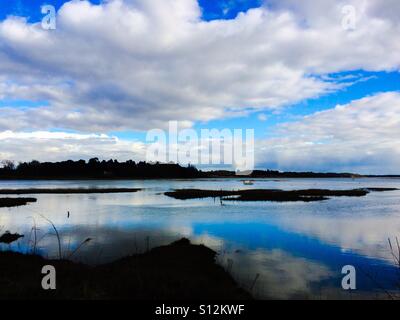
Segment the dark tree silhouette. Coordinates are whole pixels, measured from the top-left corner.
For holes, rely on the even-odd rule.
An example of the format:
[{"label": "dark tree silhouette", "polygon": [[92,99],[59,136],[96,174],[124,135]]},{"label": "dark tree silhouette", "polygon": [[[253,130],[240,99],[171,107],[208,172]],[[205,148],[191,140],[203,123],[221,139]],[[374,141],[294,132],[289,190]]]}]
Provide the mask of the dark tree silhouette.
[{"label": "dark tree silhouette", "polygon": [[61,162],[45,162],[41,163],[35,160],[28,162],[24,162],[20,163],[16,166],[12,166],[7,162],[0,170],[0,179],[14,178],[18,179],[63,178],[68,178],[72,179],[79,178],[91,178],[95,179],[104,178],[116,179],[121,178],[196,178],[204,176],[202,172],[191,166],[184,167],[177,164],[164,164],[158,163],[152,164],[144,162],[136,162],[131,160],[124,162],[119,162],[116,160],[101,161],[97,158],[92,158],[87,162],[83,160],[75,161],[70,160]]},{"label": "dark tree silhouette", "polygon": [[[178,164],[170,163],[157,163],[137,162],[130,160],[123,162],[119,162],[116,160],[100,160],[96,157],[88,161],[82,160],[75,161],[71,160],[59,162],[41,162],[34,160],[30,162],[23,162],[16,165],[10,161],[2,161],[2,168],[0,168],[0,179],[108,179],[164,179],[185,178],[189,179],[202,178],[226,178],[241,177],[236,175],[235,171],[230,171],[224,170],[203,172],[191,165],[185,167]],[[341,177],[352,178],[360,176],[349,173],[325,173],[303,172],[283,172],[271,170],[255,170],[247,177],[252,178],[336,178]]]}]

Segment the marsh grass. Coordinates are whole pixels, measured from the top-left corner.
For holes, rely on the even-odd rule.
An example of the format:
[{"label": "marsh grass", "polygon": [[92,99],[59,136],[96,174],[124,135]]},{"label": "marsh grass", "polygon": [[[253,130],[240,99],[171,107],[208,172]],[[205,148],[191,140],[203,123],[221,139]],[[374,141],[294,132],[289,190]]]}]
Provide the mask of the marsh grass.
[{"label": "marsh grass", "polygon": [[400,246],[399,241],[397,236],[395,239],[396,248],[392,243],[392,241],[389,237],[388,240],[388,241],[390,249],[391,254],[393,258],[395,264],[400,268]]},{"label": "marsh grass", "polygon": [[394,264],[398,270],[398,278],[394,284],[395,290],[388,290],[381,282],[378,278],[378,274],[373,274],[363,269],[359,269],[377,288],[380,291],[390,300],[400,300],[400,293],[399,295],[400,288],[400,243],[398,237],[395,237],[394,240],[388,237],[389,250],[393,260]]},{"label": "marsh grass", "polygon": [[[39,237],[40,228],[38,228],[36,219],[33,216],[29,217],[33,220],[33,224],[27,239],[27,245],[28,249],[24,249],[26,254],[37,255],[40,249],[40,244],[47,236],[51,235],[55,235],[57,239],[57,251],[59,260],[71,259],[79,250],[93,240],[93,239],[89,237],[84,240],[72,251],[70,249],[70,245],[71,239],[69,239],[68,247],[64,248],[62,246],[62,238],[60,233],[53,221],[52,221],[43,215],[39,214],[41,218],[42,218],[49,223],[54,231],[54,233],[45,233]],[[20,235],[16,233],[12,234],[8,231],[1,235],[3,241],[0,241],[0,243],[8,244],[8,251],[12,251],[11,244],[19,239],[24,237],[24,235]],[[17,242],[18,252],[23,252],[19,242],[18,244]],[[0,231],[4,228],[0,225]]]},{"label": "marsh grass", "polygon": [[56,227],[53,222],[49,219],[42,215],[40,215],[43,219],[50,223],[54,230],[57,238],[58,244],[58,248],[59,258],[61,261],[62,257],[61,241],[59,233]]}]

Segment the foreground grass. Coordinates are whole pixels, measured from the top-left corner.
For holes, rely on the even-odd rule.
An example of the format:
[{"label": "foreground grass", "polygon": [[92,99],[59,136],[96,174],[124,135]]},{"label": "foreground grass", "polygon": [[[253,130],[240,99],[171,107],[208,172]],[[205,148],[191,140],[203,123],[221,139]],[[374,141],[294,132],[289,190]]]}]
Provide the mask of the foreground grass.
[{"label": "foreground grass", "polygon": [[[180,300],[193,299],[251,299],[250,295],[238,287],[230,275],[220,266],[215,263],[216,253],[207,247],[200,245],[191,245],[188,239],[183,239],[170,245],[156,248],[146,253],[130,256],[108,264],[93,267],[62,260],[46,260],[42,257],[9,252],[0,253],[0,299],[136,299],[141,300],[174,299]],[[57,290],[46,291],[41,288],[41,267],[51,264],[57,269]]]}]

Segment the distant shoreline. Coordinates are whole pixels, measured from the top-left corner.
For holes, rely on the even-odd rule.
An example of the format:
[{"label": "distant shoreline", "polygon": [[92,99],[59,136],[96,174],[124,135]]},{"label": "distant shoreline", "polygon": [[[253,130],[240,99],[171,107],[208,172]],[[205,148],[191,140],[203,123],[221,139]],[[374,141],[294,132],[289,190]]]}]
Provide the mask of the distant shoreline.
[{"label": "distant shoreline", "polygon": [[256,178],[249,176],[224,176],[216,177],[218,176],[203,177],[183,178],[145,177],[84,177],[14,177],[0,177],[0,181],[102,181],[141,181],[162,180],[167,181],[180,180],[185,181],[208,180],[222,180],[229,179],[244,180],[248,179],[255,180],[273,180],[296,179],[353,179],[353,180],[369,178],[372,179],[376,178],[393,179],[400,179],[400,175],[386,176],[388,175],[376,176],[378,175],[370,176],[370,175],[354,177],[342,176],[333,176],[335,177],[321,175],[321,176],[314,175],[316,176],[278,176],[274,177],[270,176],[266,177],[256,177]]},{"label": "distant shoreline", "polygon": [[283,172],[275,170],[254,170],[247,172],[238,172],[226,170],[202,171],[191,165],[183,166],[173,163],[158,163],[136,162],[131,160],[124,162],[119,162],[116,160],[101,161],[97,158],[93,158],[87,162],[83,160],[75,161],[70,160],[59,162],[43,162],[33,161],[20,163],[17,165],[9,161],[3,161],[3,166],[0,170],[0,180],[114,180],[157,180],[188,179],[192,180],[205,179],[271,179],[294,178],[349,178],[353,179],[362,178],[400,178],[400,175],[364,175],[353,173],[339,173],[329,172],[325,173],[317,172]]}]

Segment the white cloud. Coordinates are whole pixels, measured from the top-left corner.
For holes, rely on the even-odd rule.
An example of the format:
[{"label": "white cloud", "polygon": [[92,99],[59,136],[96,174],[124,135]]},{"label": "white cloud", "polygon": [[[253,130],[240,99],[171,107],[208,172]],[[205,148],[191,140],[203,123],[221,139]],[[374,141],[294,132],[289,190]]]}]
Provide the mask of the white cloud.
[{"label": "white cloud", "polygon": [[260,142],[256,145],[258,163],[283,170],[316,170],[345,171],[365,173],[379,173],[398,174],[400,166],[400,92],[387,92],[353,101],[346,105],[340,105],[333,109],[316,113],[305,117],[299,121],[280,125],[275,132],[275,137]]},{"label": "white cloud", "polygon": [[145,156],[145,147],[142,142],[122,140],[115,137],[103,134],[99,135],[93,134],[81,134],[61,132],[48,132],[44,131],[26,132],[20,132],[4,131],[0,133],[0,143],[1,147],[0,154],[0,159],[9,159],[17,161],[29,161],[34,159],[41,161],[56,161],[70,159],[76,160],[83,159],[88,159],[97,155],[107,159],[113,159],[126,160],[130,159],[143,160]]},{"label": "white cloud", "polygon": [[[398,138],[400,134],[400,92],[387,92],[353,101],[345,105],[339,105],[335,108],[310,115],[297,121],[278,125],[270,132],[271,138],[255,141],[255,148],[256,166],[283,170],[310,171],[328,171],[355,172],[367,174],[398,174],[400,166],[400,142]],[[126,140],[103,134],[79,134],[73,133],[40,131],[30,132],[22,132],[2,131],[0,135],[0,159],[27,160],[35,159],[42,160],[63,160],[67,158],[78,159],[82,158],[87,159],[95,155],[104,158],[108,158],[144,160],[146,153],[146,143]]]},{"label": "white cloud", "polygon": [[45,130],[57,127],[85,132],[108,132],[112,130],[142,130],[163,126],[167,120],[183,121],[189,125],[195,121],[204,121],[242,114],[250,109],[258,110],[277,108],[342,88],[336,82],[320,76],[328,73],[359,69],[374,70],[398,70],[400,64],[399,21],[392,18],[400,14],[398,5],[390,7],[373,0],[366,1],[350,0],[345,4],[354,4],[360,12],[356,30],[348,32],[341,27],[342,3],[327,0],[322,4],[306,0],[301,6],[290,0],[281,1],[240,14],[233,20],[202,21],[200,8],[196,0],[132,0],[126,1],[116,0],[93,5],[85,1],[70,1],[58,11],[57,31],[42,30],[39,24],[29,24],[24,19],[12,17],[0,23],[0,97],[9,99],[48,100],[50,105],[36,108],[1,108],[0,113],[12,121],[0,120],[0,130]]},{"label": "white cloud", "polygon": [[[252,111],[260,112],[260,120],[265,120],[263,112],[269,109],[277,111],[286,106],[307,99],[316,97],[368,79],[355,74],[332,77],[331,73],[363,69],[373,71],[400,71],[400,43],[397,38],[400,33],[400,7],[397,0],[384,1],[372,0],[322,1],[270,0],[263,6],[238,15],[234,20],[201,21],[201,10],[196,0],[110,0],[96,6],[84,1],[71,1],[63,5],[57,14],[57,30],[47,31],[42,29],[40,23],[31,24],[22,18],[10,17],[0,23],[0,99],[36,101],[39,106],[0,106],[1,158],[52,160],[87,157],[97,155],[112,158],[132,158],[143,153],[144,145],[106,135],[61,135],[49,132],[55,128],[65,131],[106,133],[119,130],[144,130],[166,126],[168,120],[179,120],[181,127],[189,127],[195,122],[243,115]],[[399,136],[399,93],[388,93],[355,101],[345,106],[313,115],[298,122],[280,126],[279,136],[258,143],[258,163],[287,170],[332,170],[370,172],[398,172],[400,148],[395,138]],[[356,29],[348,32],[342,28],[343,5],[353,5],[357,13]],[[37,131],[47,132],[47,138],[36,138]]]}]

